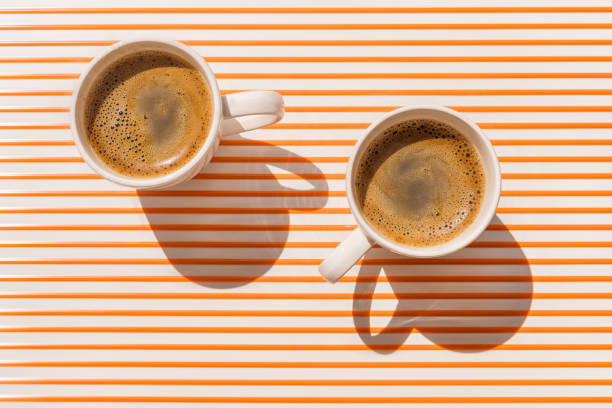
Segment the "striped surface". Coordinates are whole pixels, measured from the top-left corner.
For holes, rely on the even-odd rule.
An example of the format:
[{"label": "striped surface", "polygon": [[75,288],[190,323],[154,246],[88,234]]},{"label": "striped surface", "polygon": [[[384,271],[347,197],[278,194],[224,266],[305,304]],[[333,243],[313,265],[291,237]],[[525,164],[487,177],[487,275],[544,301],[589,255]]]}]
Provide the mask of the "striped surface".
[{"label": "striped surface", "polygon": [[[51,10],[42,2],[3,2],[0,15],[0,307],[0,407],[269,406],[386,406],[487,407],[583,405],[606,407],[612,405],[612,60],[612,3],[604,1],[423,2],[267,1],[148,2],[88,2],[55,1]],[[102,180],[82,162],[71,139],[67,109],[76,79],[93,57],[118,40],[150,36],[177,39],[193,47],[210,62],[223,93],[254,89],[274,89],[285,95],[286,119],[272,127],[224,139],[211,165],[191,182],[167,191],[138,193]],[[444,259],[408,260],[376,247],[337,285],[328,285],[317,275],[316,266],[355,226],[344,193],[344,170],[353,145],[368,124],[395,107],[412,104],[441,104],[465,113],[485,130],[500,157],[504,188],[497,215],[485,233],[469,247]]]}]

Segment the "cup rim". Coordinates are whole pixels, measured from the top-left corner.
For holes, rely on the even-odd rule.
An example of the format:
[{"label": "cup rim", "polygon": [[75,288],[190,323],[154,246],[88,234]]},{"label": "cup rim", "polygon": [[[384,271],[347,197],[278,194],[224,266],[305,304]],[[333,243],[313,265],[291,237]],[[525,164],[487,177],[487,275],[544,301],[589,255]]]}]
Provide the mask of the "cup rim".
[{"label": "cup rim", "polygon": [[[70,110],[70,124],[74,142],[81,156],[89,167],[103,177],[120,185],[140,189],[161,188],[175,184],[193,172],[195,167],[202,163],[208,151],[215,146],[222,114],[222,106],[220,92],[213,72],[202,56],[198,54],[191,48],[177,41],[154,38],[137,38],[133,39],[120,41],[106,49],[103,53],[94,58],[80,76],[72,94]],[[95,67],[108,58],[110,54],[117,50],[137,43],[160,44],[165,47],[175,48],[189,55],[193,59],[189,63],[197,64],[196,68],[200,68],[210,89],[213,102],[213,111],[211,124],[205,141],[196,154],[184,165],[170,173],[162,176],[141,178],[124,176],[99,163],[92,156],[85,146],[87,136],[79,132],[76,108],[80,98],[84,98],[87,96],[82,94],[82,86]]]},{"label": "cup rim", "polygon": [[[436,105],[408,105],[387,113],[369,126],[355,146],[348,162],[345,180],[345,188],[350,209],[360,229],[369,237],[381,246],[395,253],[418,258],[429,258],[447,255],[463,248],[476,239],[485,229],[495,215],[501,192],[501,173],[498,158],[489,139],[476,124],[463,115],[451,109]],[[480,223],[468,233],[464,231],[451,240],[443,244],[424,248],[399,244],[383,236],[374,229],[370,225],[364,217],[359,206],[356,201],[353,190],[353,175],[356,158],[362,147],[374,130],[383,123],[393,117],[409,111],[417,110],[440,112],[453,116],[466,124],[477,136],[483,140],[486,153],[495,160],[492,160],[494,169],[493,174],[487,174],[487,182],[492,182],[494,195],[486,208],[481,208]]]}]

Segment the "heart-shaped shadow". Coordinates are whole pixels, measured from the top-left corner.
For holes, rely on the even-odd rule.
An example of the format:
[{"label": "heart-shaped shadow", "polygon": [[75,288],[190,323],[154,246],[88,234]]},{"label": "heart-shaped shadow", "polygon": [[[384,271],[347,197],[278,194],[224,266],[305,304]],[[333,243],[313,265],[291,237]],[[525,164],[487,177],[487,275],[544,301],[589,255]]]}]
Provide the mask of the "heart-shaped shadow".
[{"label": "heart-shaped shadow", "polygon": [[[242,286],[265,274],[280,256],[286,244],[290,230],[290,210],[295,209],[306,213],[324,207],[328,200],[328,183],[320,169],[309,160],[285,149],[272,144],[234,136],[227,146],[222,144],[216,157],[203,173],[176,189],[187,193],[177,196],[162,195],[154,191],[139,191],[139,198],[144,212],[160,246],[173,267],[184,276],[201,285],[217,288],[232,288]],[[248,158],[239,156],[233,162],[225,159],[233,147],[242,145],[252,149]],[[304,190],[298,190],[284,186],[280,180],[285,179],[298,179],[309,187]],[[269,165],[279,168],[287,172],[280,175],[272,173]],[[216,263],[207,262],[211,257],[220,261]]]},{"label": "heart-shaped shadow", "polygon": [[[388,354],[400,349],[414,330],[418,330],[421,334],[440,347],[460,352],[477,352],[493,348],[504,343],[518,331],[524,322],[530,309],[533,289],[531,270],[522,249],[507,229],[498,229],[484,232],[479,239],[470,246],[448,257],[423,261],[405,265],[377,265],[375,260],[393,255],[387,251],[378,247],[369,251],[359,271],[353,298],[353,318],[356,329],[363,342],[371,349],[383,354]],[[375,291],[377,284],[388,284],[397,301],[394,311],[373,310],[373,303],[378,300]],[[372,328],[371,320],[390,318],[384,328]],[[496,216],[492,224],[503,225]]]}]

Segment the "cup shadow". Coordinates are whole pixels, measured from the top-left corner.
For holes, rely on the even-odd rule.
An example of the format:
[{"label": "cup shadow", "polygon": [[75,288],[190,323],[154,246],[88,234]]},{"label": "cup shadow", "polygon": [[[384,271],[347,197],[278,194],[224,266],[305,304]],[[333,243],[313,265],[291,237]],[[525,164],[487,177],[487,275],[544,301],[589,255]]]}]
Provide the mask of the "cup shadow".
[{"label": "cup shadow", "polygon": [[[211,288],[228,289],[246,285],[270,270],[285,248],[289,236],[290,210],[295,209],[313,211],[324,207],[328,200],[329,189],[325,176],[317,166],[307,159],[287,150],[271,144],[232,135],[230,145],[243,145],[266,152],[261,157],[274,157],[274,161],[249,160],[227,163],[211,162],[205,172],[173,190],[187,190],[191,193],[184,196],[169,196],[150,191],[138,191],[139,200],[148,221],[163,252],[176,271],[197,284]],[[309,188],[301,190],[284,186],[280,180],[288,178],[298,179]],[[228,195],[206,196],[197,193],[215,190],[232,191]],[[269,165],[288,172],[279,177],[273,173]],[[258,190],[263,193],[244,196],[239,193]],[[210,258],[223,259],[217,264],[211,264],[205,260]],[[222,144],[219,151],[227,148]]]},{"label": "cup shadow", "polygon": [[[505,343],[518,331],[524,322],[531,307],[533,291],[532,274],[524,253],[508,229],[504,228],[484,232],[474,244],[445,259],[459,258],[466,259],[500,258],[504,261],[487,263],[469,262],[444,265],[434,261],[425,261],[425,265],[376,265],[376,259],[393,257],[390,252],[381,248],[370,249],[359,271],[353,297],[353,320],[360,338],[371,349],[382,354],[389,354],[399,349],[415,330],[440,347],[458,352],[471,353],[484,351]],[[389,313],[373,310],[373,303],[377,301],[375,293],[378,278],[384,273],[391,290],[397,299],[397,303],[389,318]],[[373,330],[372,318],[377,319],[385,318],[389,319],[382,329]],[[496,216],[492,224],[504,225]]]}]

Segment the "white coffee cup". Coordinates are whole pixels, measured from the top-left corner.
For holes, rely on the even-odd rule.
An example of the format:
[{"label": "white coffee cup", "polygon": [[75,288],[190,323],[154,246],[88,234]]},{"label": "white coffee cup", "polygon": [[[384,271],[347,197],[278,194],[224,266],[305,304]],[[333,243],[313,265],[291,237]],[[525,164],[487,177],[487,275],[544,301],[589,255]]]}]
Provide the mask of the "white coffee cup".
[{"label": "white coffee cup", "polygon": [[[319,270],[325,279],[333,283],[339,280],[375,243],[397,254],[414,257],[435,257],[449,254],[467,246],[481,234],[490,222],[495,213],[500,196],[501,176],[498,159],[490,142],[478,126],[471,121],[455,111],[444,107],[422,105],[424,106],[407,106],[390,112],[369,126],[364,135],[358,142],[349,160],[346,173],[346,194],[353,215],[357,223],[357,228],[319,265]],[[354,181],[357,166],[371,142],[384,130],[397,124],[416,119],[427,119],[439,121],[451,126],[464,135],[479,153],[485,173],[485,189],[481,208],[473,222],[463,231],[451,240],[435,246],[418,247],[399,244],[383,236],[366,221],[356,200]]]},{"label": "white coffee cup", "polygon": [[[176,41],[158,40],[145,40],[122,41],[109,48],[105,53],[93,60],[81,76],[73,93],[71,111],[71,126],[75,143],[86,163],[96,172],[103,177],[121,185],[141,189],[166,188],[187,181],[196,175],[211,159],[219,144],[220,137],[267,126],[281,120],[284,114],[284,103],[280,94],[270,91],[251,91],[221,96],[214,74],[203,58],[192,49]],[[89,142],[84,121],[84,113],[90,89],[109,66],[125,56],[141,51],[160,51],[177,56],[187,61],[203,75],[207,82],[212,95],[213,103],[212,123],[204,144],[193,158],[183,166],[169,174],[151,178],[137,178],[121,174],[107,166],[94,152]]]}]

